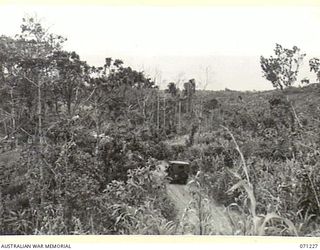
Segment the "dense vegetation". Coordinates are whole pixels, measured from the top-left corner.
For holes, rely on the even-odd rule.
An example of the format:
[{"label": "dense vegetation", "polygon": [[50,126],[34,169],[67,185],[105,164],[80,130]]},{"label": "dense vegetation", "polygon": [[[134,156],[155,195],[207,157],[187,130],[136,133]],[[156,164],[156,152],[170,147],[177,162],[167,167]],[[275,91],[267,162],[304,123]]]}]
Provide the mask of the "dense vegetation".
[{"label": "dense vegetation", "polygon": [[[107,58],[101,67],[94,67],[81,60],[77,53],[63,50],[64,38],[47,32],[34,18],[24,18],[21,27],[21,33],[13,38],[5,36],[0,36],[0,112],[1,116],[0,133],[1,138],[0,173],[0,234],[180,234],[187,233],[218,234],[206,227],[190,232],[184,230],[190,222],[180,220],[176,208],[166,193],[167,177],[158,169],[158,161],[174,159],[187,160],[191,165],[189,188],[194,200],[192,209],[196,212],[202,228],[209,212],[204,203],[213,200],[226,207],[234,234],[247,235],[308,235],[317,236],[320,232],[319,172],[320,150],[320,88],[316,83],[302,88],[290,87],[295,82],[300,62],[304,57],[295,46],[291,51],[276,45],[275,58],[261,58],[261,65],[265,76],[278,90],[264,92],[208,91],[196,90],[196,81],[192,79],[185,83],[181,90],[172,82],[165,91],[159,90],[155,83],[143,73],[124,66],[122,60]],[[310,69],[319,75],[319,59],[313,58],[310,62]]]}]

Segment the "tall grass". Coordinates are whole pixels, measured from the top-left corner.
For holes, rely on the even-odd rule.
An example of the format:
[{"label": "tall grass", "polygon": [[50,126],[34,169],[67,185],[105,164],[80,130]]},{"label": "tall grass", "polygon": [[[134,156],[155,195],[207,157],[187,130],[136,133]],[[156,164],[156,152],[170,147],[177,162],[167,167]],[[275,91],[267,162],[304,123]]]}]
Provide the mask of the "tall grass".
[{"label": "tall grass", "polygon": [[[226,193],[231,193],[237,190],[244,192],[245,197],[246,201],[245,203],[249,212],[247,216],[244,209],[238,209],[238,213],[240,213],[242,218],[237,225],[232,217],[233,216],[230,212],[232,206],[238,207],[238,205],[236,204],[229,205],[227,211],[229,212],[229,216],[231,223],[236,229],[235,231],[240,234],[249,235],[256,235],[260,236],[265,235],[267,231],[272,234],[277,234],[281,235],[287,233],[293,235],[298,236],[297,230],[293,223],[289,220],[276,214],[275,212],[268,212],[265,214],[260,214],[258,215],[256,211],[257,205],[256,197],[255,197],[253,184],[250,181],[249,171],[245,159],[235,138],[231,131],[226,127],[222,126],[231,137],[236,149],[240,155],[241,161],[241,167],[243,171],[245,178],[240,174],[231,170],[228,171],[239,181],[231,187]],[[243,227],[236,227],[240,224]]]}]

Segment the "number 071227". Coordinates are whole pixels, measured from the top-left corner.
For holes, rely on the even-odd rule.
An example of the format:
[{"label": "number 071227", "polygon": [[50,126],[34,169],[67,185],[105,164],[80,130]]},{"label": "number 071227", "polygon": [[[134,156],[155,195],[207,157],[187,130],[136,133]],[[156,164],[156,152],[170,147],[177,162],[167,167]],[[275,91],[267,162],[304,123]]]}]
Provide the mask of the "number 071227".
[{"label": "number 071227", "polygon": [[300,248],[303,249],[314,249],[318,248],[318,244],[300,244]]}]

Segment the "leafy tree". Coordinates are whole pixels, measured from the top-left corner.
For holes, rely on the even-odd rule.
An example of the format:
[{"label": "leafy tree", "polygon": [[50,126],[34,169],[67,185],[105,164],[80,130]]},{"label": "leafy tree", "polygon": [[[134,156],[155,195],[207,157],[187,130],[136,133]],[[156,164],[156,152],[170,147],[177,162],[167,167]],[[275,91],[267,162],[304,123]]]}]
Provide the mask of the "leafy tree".
[{"label": "leafy tree", "polygon": [[67,109],[67,113],[69,116],[73,113],[72,110],[72,106],[78,106],[81,102],[81,92],[84,92],[84,84],[87,78],[89,67],[85,62],[81,61],[79,56],[74,52],[61,51],[57,51],[53,54],[52,58],[55,64],[55,80],[51,87],[51,91],[56,95],[56,98],[50,102],[54,101],[57,110],[58,102],[60,101],[66,105]]},{"label": "leafy tree", "polygon": [[149,97],[151,92],[155,87],[154,82],[145,76],[143,72],[139,72],[129,67],[122,67],[122,60],[116,59],[111,67],[111,59],[107,58],[104,68],[92,68],[93,76],[91,79],[91,87],[96,89],[92,98],[99,98],[93,102],[99,103],[100,111],[108,115],[108,119],[115,121],[119,119],[128,119],[128,117],[133,110],[137,110],[143,117],[143,119],[147,119],[146,115],[149,113],[146,110],[148,106],[147,102],[153,101]]},{"label": "leafy tree", "polygon": [[313,58],[309,60],[309,65],[311,73],[313,71],[316,75],[318,81],[320,82],[320,60],[317,58]]},{"label": "leafy tree", "polygon": [[11,135],[13,136],[19,131],[24,131],[28,136],[37,134],[39,140],[43,140],[43,127],[47,109],[45,108],[47,101],[51,98],[50,87],[54,76],[52,60],[52,56],[54,52],[60,50],[62,43],[66,40],[59,36],[53,35],[43,28],[40,23],[34,18],[28,17],[23,19],[21,27],[21,32],[14,38],[2,36],[0,40],[0,48],[1,82],[3,93],[9,101],[5,108],[11,119]]},{"label": "leafy tree", "polygon": [[31,172],[35,172],[35,181],[32,186],[34,190],[38,190],[38,201],[35,202],[34,210],[38,221],[42,220],[44,215],[44,205],[48,198],[46,195],[48,188],[46,175],[48,171],[48,167],[43,159],[43,155],[46,151],[46,131],[49,126],[47,118],[48,113],[47,104],[52,98],[50,91],[51,86],[55,83],[56,69],[53,58],[54,53],[61,50],[62,43],[66,40],[61,37],[50,33],[42,27],[39,21],[31,17],[23,19],[20,34],[13,38],[3,38],[1,41],[1,71],[2,79],[9,89],[11,105],[9,106],[13,120],[18,122],[12,123],[12,131],[16,133],[20,129],[29,135],[27,136],[37,138],[32,149],[25,147],[26,153],[30,153],[26,162],[33,163],[26,168]]},{"label": "leafy tree", "polygon": [[43,130],[45,125],[45,119],[47,111],[46,106],[53,96],[49,91],[54,81],[56,73],[53,57],[54,53],[60,50],[65,39],[60,36],[52,34],[42,27],[39,21],[31,17],[28,18],[24,18],[21,27],[21,33],[17,37],[15,42],[19,47],[18,57],[16,57],[15,65],[17,80],[16,82],[19,89],[22,99],[26,101],[30,111],[33,116],[31,119],[37,117],[36,127],[37,131],[37,136],[40,142],[43,140]]},{"label": "leafy tree", "polygon": [[168,85],[166,90],[165,91],[166,93],[170,93],[172,97],[173,97],[177,96],[178,90],[178,89],[175,83],[174,82],[170,82]]},{"label": "leafy tree", "polygon": [[[16,133],[17,120],[17,116],[16,107],[19,100],[17,97],[17,83],[16,85],[17,78],[15,74],[16,70],[16,62],[18,55],[18,45],[13,38],[2,36],[0,38],[0,75],[1,97],[1,104],[2,109],[1,111],[2,117],[6,117],[3,121],[5,125],[5,133],[11,137]],[[7,126],[11,126],[8,131]]]},{"label": "leafy tree", "polygon": [[269,81],[270,81],[275,88],[279,88],[282,90],[286,87],[291,86],[297,79],[298,70],[301,63],[305,55],[301,53],[299,48],[295,46],[291,49],[283,48],[280,44],[276,44],[274,51],[275,53],[275,57],[272,56],[268,58],[261,56],[260,61],[263,72],[263,76]]}]

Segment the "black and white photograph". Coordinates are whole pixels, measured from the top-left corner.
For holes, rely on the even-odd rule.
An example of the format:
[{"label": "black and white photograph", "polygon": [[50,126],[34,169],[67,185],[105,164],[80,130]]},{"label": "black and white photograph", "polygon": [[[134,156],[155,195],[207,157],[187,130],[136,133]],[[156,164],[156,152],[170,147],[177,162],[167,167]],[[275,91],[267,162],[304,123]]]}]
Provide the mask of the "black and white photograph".
[{"label": "black and white photograph", "polygon": [[[225,4],[221,1],[214,1],[210,4],[156,2],[144,3],[72,2],[60,3],[6,1],[0,4],[0,236],[45,235],[178,235],[320,237],[320,6],[314,3],[290,5],[284,2],[280,4]],[[314,245],[301,248],[318,248]]]}]

